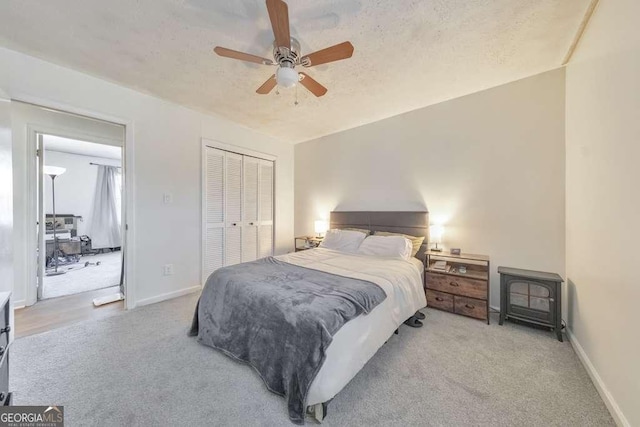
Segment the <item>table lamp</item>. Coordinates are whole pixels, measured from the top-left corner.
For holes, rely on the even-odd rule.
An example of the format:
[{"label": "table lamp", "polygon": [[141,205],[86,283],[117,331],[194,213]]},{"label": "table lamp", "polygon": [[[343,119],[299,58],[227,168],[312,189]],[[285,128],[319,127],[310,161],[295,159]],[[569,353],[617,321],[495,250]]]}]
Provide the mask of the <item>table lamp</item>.
[{"label": "table lamp", "polygon": [[430,236],[430,240],[435,243],[435,247],[430,250],[440,252],[442,251],[442,247],[438,247],[438,243],[442,243],[442,237],[444,233],[444,226],[442,225],[432,225],[429,229]]},{"label": "table lamp", "polygon": [[323,233],[325,233],[328,229],[328,224],[326,221],[322,220],[316,220],[314,223],[314,230],[317,235],[318,238],[321,238]]}]

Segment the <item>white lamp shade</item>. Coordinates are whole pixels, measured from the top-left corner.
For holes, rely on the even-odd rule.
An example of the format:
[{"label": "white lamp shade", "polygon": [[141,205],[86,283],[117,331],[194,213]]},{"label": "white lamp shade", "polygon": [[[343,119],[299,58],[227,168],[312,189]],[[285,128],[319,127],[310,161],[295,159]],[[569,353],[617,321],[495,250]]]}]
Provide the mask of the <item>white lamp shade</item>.
[{"label": "white lamp shade", "polygon": [[314,223],[314,227],[315,233],[319,234],[324,233],[328,230],[328,224],[326,221],[322,220],[316,220]]},{"label": "white lamp shade", "polygon": [[45,165],[43,168],[43,172],[48,175],[53,176],[58,176],[63,174],[66,170],[66,168],[62,167],[53,166]]},{"label": "white lamp shade", "polygon": [[434,243],[442,243],[442,239],[444,232],[444,226],[442,225],[432,225],[429,229],[430,237],[430,241]]},{"label": "white lamp shade", "polygon": [[276,78],[277,84],[281,87],[286,88],[290,88],[296,85],[299,80],[299,76],[297,71],[295,69],[286,67],[279,67],[276,73]]}]

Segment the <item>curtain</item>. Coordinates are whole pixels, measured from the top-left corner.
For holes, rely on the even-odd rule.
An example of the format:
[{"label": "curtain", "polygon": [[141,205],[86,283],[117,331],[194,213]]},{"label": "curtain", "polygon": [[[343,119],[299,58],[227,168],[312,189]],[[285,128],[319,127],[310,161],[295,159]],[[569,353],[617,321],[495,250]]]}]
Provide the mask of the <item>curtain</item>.
[{"label": "curtain", "polygon": [[119,204],[121,191],[118,181],[119,172],[117,167],[99,165],[98,172],[91,227],[92,249],[107,248],[121,247],[121,233]]},{"label": "curtain", "polygon": [[122,211],[122,168],[117,168],[115,173],[116,191],[115,196],[116,194],[116,207],[118,223],[121,228],[122,221],[121,217]]}]

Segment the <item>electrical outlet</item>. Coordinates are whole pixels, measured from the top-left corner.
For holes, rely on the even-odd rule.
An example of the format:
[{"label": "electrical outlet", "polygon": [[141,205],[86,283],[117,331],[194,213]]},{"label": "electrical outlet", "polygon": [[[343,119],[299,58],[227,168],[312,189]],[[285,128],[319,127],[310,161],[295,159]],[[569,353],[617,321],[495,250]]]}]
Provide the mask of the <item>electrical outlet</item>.
[{"label": "electrical outlet", "polygon": [[163,200],[164,204],[170,204],[173,202],[173,198],[171,193],[164,193],[163,196]]},{"label": "electrical outlet", "polygon": [[163,273],[165,276],[174,274],[174,269],[173,264],[165,264],[163,268]]}]

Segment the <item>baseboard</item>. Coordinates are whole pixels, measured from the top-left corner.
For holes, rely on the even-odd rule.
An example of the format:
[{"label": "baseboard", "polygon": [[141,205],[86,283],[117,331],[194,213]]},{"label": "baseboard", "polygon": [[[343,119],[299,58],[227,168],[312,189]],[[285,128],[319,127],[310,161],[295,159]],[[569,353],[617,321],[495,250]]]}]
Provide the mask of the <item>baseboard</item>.
[{"label": "baseboard", "polygon": [[21,309],[25,307],[26,305],[26,300],[16,300],[18,301],[13,301],[13,309]]},{"label": "baseboard", "polygon": [[630,427],[630,424],[617,404],[584,350],[575,336],[569,328],[566,328],[566,334],[574,350],[590,377],[597,390],[604,402],[617,425],[624,427]]},{"label": "baseboard", "polygon": [[[630,427],[630,424],[599,375],[584,350],[575,336],[567,326],[565,329],[565,333],[568,339],[582,364],[589,375],[593,383],[617,425],[624,427]],[[498,307],[490,306],[490,308],[499,312],[500,308]]]},{"label": "baseboard", "polygon": [[195,292],[199,292],[202,288],[202,287],[198,285],[187,288],[162,294],[152,297],[144,299],[138,300],[136,304],[137,307],[151,304],[179,297],[190,294]]}]

